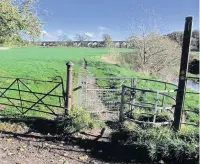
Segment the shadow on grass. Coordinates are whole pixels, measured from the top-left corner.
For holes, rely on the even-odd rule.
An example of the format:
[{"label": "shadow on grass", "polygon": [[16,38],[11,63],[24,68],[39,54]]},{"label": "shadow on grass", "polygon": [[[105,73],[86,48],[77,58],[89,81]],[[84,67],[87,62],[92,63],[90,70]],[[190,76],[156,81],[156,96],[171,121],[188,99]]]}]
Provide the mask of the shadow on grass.
[{"label": "shadow on grass", "polygon": [[24,117],[8,117],[0,118],[0,122],[4,122],[15,123],[19,124],[24,125],[29,128],[29,131],[25,133],[27,133],[34,132],[39,133],[43,135],[51,134],[52,135],[59,135],[63,132],[64,124],[71,121],[68,119],[63,120],[62,118],[58,118],[54,120],[44,119],[46,118],[32,117],[28,117],[22,116]]}]

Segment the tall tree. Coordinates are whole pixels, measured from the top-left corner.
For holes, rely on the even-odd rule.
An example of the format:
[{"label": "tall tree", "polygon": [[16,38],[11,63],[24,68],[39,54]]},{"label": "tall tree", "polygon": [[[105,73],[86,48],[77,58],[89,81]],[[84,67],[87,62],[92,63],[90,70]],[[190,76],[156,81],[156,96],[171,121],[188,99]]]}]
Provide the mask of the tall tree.
[{"label": "tall tree", "polygon": [[167,35],[167,36],[181,45],[182,45],[183,39],[183,32],[181,31],[176,31],[174,32],[173,32]]},{"label": "tall tree", "polygon": [[[193,30],[192,32],[191,47],[191,51],[199,51],[199,30]],[[182,45],[183,39],[183,32],[179,31],[174,31],[176,32],[173,32],[167,35],[168,37],[177,42],[181,45]]]},{"label": "tall tree", "polygon": [[[144,11],[140,17],[129,19],[129,24],[128,29],[131,34],[128,40],[129,44],[134,47],[134,52],[124,55],[120,57],[119,61],[125,64],[130,64],[133,69],[143,72],[147,72],[154,75],[157,75],[163,78],[168,78],[170,78],[165,80],[171,80],[170,77],[177,73],[180,56],[181,48],[179,44],[166,36],[161,36],[161,31],[165,28],[160,20],[159,22],[154,12],[155,11],[147,10],[142,8],[141,11]],[[168,76],[166,77],[166,73]]]},{"label": "tall tree", "polygon": [[84,33],[83,34],[81,33],[77,33],[75,37],[77,41],[83,42],[84,41],[88,41],[92,38]]},{"label": "tall tree", "polygon": [[132,59],[128,59],[134,63],[134,68],[140,70],[140,71],[149,72],[153,74],[160,74],[160,73],[165,75],[169,70],[174,72],[177,68],[180,58],[181,49],[179,44],[166,36],[163,36],[156,32],[152,31],[151,33],[146,34],[144,33],[140,35],[134,36],[131,37],[130,42],[132,42],[135,48],[135,52],[133,56],[132,54]]},{"label": "tall tree", "polygon": [[23,38],[21,37],[25,35],[27,36],[33,40],[41,35],[41,30],[42,24],[35,8],[35,4],[39,1],[35,0],[0,0],[0,42],[5,42],[6,40],[13,39],[18,39]]}]

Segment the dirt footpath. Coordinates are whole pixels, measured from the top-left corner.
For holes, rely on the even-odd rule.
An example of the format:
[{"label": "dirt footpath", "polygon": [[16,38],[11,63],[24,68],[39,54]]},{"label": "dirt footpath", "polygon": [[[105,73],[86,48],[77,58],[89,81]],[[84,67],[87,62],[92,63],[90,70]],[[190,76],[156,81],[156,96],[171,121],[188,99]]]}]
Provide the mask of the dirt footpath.
[{"label": "dirt footpath", "polygon": [[[77,146],[69,145],[68,145],[64,142],[61,141],[57,143],[49,141],[44,141],[44,139],[38,135],[38,139],[32,137],[30,136],[33,134],[28,135],[31,137],[20,137],[19,135],[16,139],[15,136],[6,134],[0,134],[0,163],[3,164],[76,164],[89,163],[91,164],[104,163],[104,162],[93,159],[88,155],[87,150],[82,149]],[[34,134],[35,137],[38,134]]]},{"label": "dirt footpath", "polygon": [[[119,125],[115,122],[107,122],[107,126],[105,128],[82,130],[78,132],[69,134],[44,134],[39,132],[31,131],[27,128],[19,128],[19,126],[14,125],[8,126],[8,123],[4,124],[4,128],[0,127],[0,164],[112,164],[126,164],[130,163],[139,164],[149,164],[145,159],[143,153],[142,155],[143,150],[136,145],[128,145],[120,144],[119,141],[123,141],[127,137],[125,133],[116,131],[111,133],[111,129],[116,130],[114,129],[119,129]],[[11,127],[12,131],[4,129],[9,127]]]}]

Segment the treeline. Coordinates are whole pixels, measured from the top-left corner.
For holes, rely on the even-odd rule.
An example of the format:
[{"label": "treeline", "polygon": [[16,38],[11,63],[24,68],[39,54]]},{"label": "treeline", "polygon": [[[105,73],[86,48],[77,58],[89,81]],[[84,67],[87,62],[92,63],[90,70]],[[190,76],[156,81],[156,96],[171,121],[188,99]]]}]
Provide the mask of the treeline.
[{"label": "treeline", "polygon": [[[199,51],[199,30],[193,30],[192,32],[191,47],[191,51]],[[181,45],[182,45],[183,39],[183,32],[181,31],[177,31],[173,32],[167,35],[167,36],[176,41]]]},{"label": "treeline", "polygon": [[113,48],[111,47],[120,48],[130,48],[130,45],[128,41],[108,41],[110,42],[104,41],[73,41],[69,40],[71,41],[48,41],[38,42],[37,45],[45,47],[54,46],[60,46],[71,47],[69,46],[76,47],[88,47],[95,48],[102,47]]},{"label": "treeline", "polygon": [[[80,40],[76,41],[68,40],[70,41],[65,40],[61,41],[46,41],[38,43],[40,46],[64,46],[83,47],[91,47],[95,48],[100,47],[108,47],[127,48],[135,48],[135,46],[130,40],[118,41],[112,41],[112,40],[111,36],[110,39],[105,39],[105,37],[103,41],[92,41]],[[191,47],[191,51],[199,51],[199,30],[196,30],[192,31]],[[182,46],[183,40],[183,32],[181,31],[175,31],[164,36],[167,36],[178,43]]]}]

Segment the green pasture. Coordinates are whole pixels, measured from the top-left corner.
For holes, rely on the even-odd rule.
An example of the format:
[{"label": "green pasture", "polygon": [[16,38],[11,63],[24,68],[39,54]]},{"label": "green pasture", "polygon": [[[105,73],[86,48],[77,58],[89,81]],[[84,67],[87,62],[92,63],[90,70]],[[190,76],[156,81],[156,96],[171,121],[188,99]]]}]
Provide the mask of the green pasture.
[{"label": "green pasture", "polygon": [[[51,80],[56,76],[61,76],[64,80],[64,85],[66,78],[66,63],[71,60],[74,64],[74,72],[77,73],[81,71],[83,65],[83,61],[84,57],[87,60],[94,59],[93,63],[89,63],[89,64],[101,62],[101,56],[106,55],[110,53],[117,52],[125,52],[131,50],[125,49],[118,49],[96,48],[84,48],[62,47],[54,47],[50,48],[36,47],[27,47],[23,48],[16,48],[5,50],[0,51],[0,77],[3,76],[17,78],[26,78],[44,80]],[[46,93],[56,85],[48,83],[43,83],[23,80],[32,91]],[[5,88],[9,86],[13,81],[13,79],[4,79],[0,78],[0,83],[1,87]],[[25,93],[21,93],[23,98],[27,100],[37,101],[37,98],[33,95]],[[6,92],[6,96],[11,97],[18,97],[18,93],[13,91]],[[58,103],[58,101],[51,97],[51,98],[48,97],[43,100],[46,102],[50,102],[54,104]],[[18,111],[14,108],[10,107],[6,107],[6,110],[3,110],[7,113],[14,113]],[[31,111],[29,113],[30,115],[45,116],[40,113]],[[59,88],[52,93],[61,95],[61,89]],[[4,103],[9,101],[4,97],[0,102]],[[42,108],[39,110],[45,110],[44,106],[40,105],[35,108]],[[17,89],[17,83],[10,88],[13,89]],[[19,101],[12,100],[15,104],[20,105]],[[30,103],[26,103],[27,107],[32,105]],[[24,90],[24,87],[21,83],[20,85]],[[75,83],[77,80],[77,75],[75,78]],[[1,89],[2,93],[5,89]],[[37,95],[40,97],[42,95]],[[101,72],[101,70],[98,71]]]},{"label": "green pasture", "polygon": [[[114,64],[106,63],[101,57],[105,55],[116,53],[131,51],[133,50],[128,49],[122,49],[92,48],[85,48],[63,47],[52,47],[48,48],[38,47],[28,47],[24,48],[15,48],[8,50],[4,50],[0,51],[0,76],[18,77],[27,78],[39,79],[44,80],[50,80],[56,76],[62,76],[65,82],[66,78],[66,62],[71,61],[75,64],[74,71],[77,73],[81,72],[84,57],[88,62],[88,70],[89,74],[94,76],[121,77],[119,76],[128,77],[132,77],[145,78],[156,79],[156,77],[153,77],[147,74],[138,73],[132,70],[127,69]],[[198,99],[198,95],[193,95],[187,94],[185,103],[186,109],[198,111],[198,107],[199,103]],[[26,82],[29,88],[37,92],[43,92],[45,93],[50,90],[53,86],[52,84],[37,84],[37,86],[35,82]],[[145,82],[140,82],[139,87],[143,88],[152,89],[164,90],[164,85],[159,83]],[[10,79],[4,80],[0,79],[0,86],[8,87],[12,80]],[[187,117],[194,122],[198,122],[198,114],[191,114]],[[46,98],[44,102],[54,103],[55,105],[58,101],[52,98]],[[38,101],[34,96],[28,97],[30,96],[23,94],[23,98],[31,99],[34,101]],[[11,113],[17,109],[9,107],[4,111]],[[29,114],[38,116],[46,116],[39,113],[31,111]],[[154,96],[148,95],[148,100],[154,101]],[[101,81],[98,81],[99,86],[104,85],[105,82]],[[16,97],[18,93],[9,93],[12,98],[12,96]],[[61,95],[59,88],[58,88],[54,93]],[[175,103],[166,99],[166,102],[170,104]],[[36,106],[37,108],[41,108],[41,110],[45,110],[45,108]],[[77,82],[77,75],[75,78],[75,82]],[[12,86],[16,88],[18,86]],[[5,99],[0,101],[6,101]],[[26,105],[30,107],[30,104]],[[20,105],[18,101],[17,103]]]},{"label": "green pasture", "polygon": [[80,65],[76,63],[80,62],[78,61],[83,61],[83,57],[84,58],[95,56],[100,56],[108,53],[109,49],[97,48],[99,49],[83,48],[61,48],[63,47],[55,48],[30,47],[26,47],[28,48],[16,48],[8,50],[2,51],[0,51],[0,75],[2,76],[23,77],[28,78],[47,79],[51,77],[53,77],[57,75],[60,75],[64,77],[66,72],[66,62],[71,61],[73,61],[76,65],[74,70],[78,71]]}]

